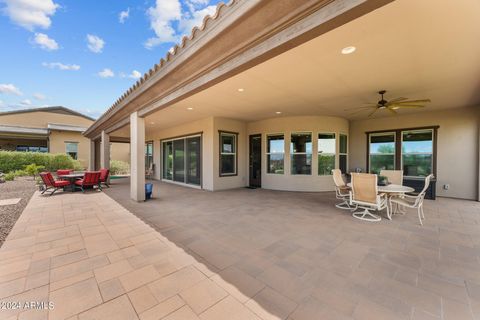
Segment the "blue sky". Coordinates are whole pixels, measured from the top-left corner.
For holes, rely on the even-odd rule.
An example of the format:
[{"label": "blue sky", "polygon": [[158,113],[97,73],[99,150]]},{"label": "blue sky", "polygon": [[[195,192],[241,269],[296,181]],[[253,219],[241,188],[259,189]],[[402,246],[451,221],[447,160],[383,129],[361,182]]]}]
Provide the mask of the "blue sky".
[{"label": "blue sky", "polygon": [[214,14],[216,5],[221,0],[148,0],[144,1],[42,0],[0,0],[0,40],[3,45],[0,51],[0,111],[5,111],[45,106],[62,105],[95,117],[99,116],[106,109],[145,72],[161,59],[174,44],[179,42],[183,34],[189,34],[192,27],[201,23],[205,14]]}]

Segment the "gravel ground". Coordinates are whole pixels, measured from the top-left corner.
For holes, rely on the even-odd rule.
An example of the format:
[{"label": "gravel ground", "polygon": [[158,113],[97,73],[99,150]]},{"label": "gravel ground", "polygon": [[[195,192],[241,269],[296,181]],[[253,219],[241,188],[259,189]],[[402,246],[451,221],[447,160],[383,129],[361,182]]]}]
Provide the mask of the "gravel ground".
[{"label": "gravel ground", "polygon": [[2,246],[10,231],[17,220],[23,211],[36,189],[35,183],[32,178],[25,178],[19,177],[12,181],[8,181],[4,183],[0,183],[0,200],[15,198],[21,198],[20,202],[14,205],[0,206],[0,247]]}]

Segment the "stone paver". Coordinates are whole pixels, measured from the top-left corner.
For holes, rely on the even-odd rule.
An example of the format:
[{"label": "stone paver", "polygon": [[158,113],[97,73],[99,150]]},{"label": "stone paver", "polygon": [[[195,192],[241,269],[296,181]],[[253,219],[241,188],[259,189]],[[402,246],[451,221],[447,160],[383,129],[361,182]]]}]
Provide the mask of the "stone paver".
[{"label": "stone paver", "polygon": [[0,206],[12,205],[17,204],[20,200],[21,202],[21,198],[12,198],[10,199],[6,199],[0,200]]},{"label": "stone paver", "polygon": [[[394,220],[371,224],[352,219],[348,213],[334,208],[335,199],[331,193],[313,194],[241,189],[214,193],[155,183],[156,195],[162,197],[143,203],[128,201],[128,185],[115,184],[104,193],[62,194],[46,197],[35,194],[16,224],[0,251],[0,301],[21,302],[21,308],[2,311],[0,318],[25,319],[236,319],[240,320],[295,319],[479,319],[480,312],[480,203],[448,199],[427,202],[425,212],[427,219],[423,227],[418,226],[415,214],[395,216]],[[25,301],[43,302],[47,308],[37,310],[26,308]]]}]

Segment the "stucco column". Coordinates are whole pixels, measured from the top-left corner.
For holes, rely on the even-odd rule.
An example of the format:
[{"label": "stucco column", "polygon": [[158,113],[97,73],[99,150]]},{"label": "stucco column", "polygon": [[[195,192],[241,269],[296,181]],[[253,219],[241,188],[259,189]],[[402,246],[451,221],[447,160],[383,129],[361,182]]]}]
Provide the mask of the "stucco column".
[{"label": "stucco column", "polygon": [[94,171],[95,169],[95,140],[90,139],[90,148],[89,159],[89,163],[88,170],[90,171]]},{"label": "stucco column", "polygon": [[138,112],[135,112],[130,115],[130,138],[131,158],[130,167],[131,165],[130,184],[130,194],[132,199],[136,201],[145,201],[145,125],[144,117],[143,119],[138,116]]},{"label": "stucco column", "polygon": [[104,131],[102,131],[101,134],[100,164],[101,168],[104,168],[109,169],[110,167],[110,139],[108,134]]}]

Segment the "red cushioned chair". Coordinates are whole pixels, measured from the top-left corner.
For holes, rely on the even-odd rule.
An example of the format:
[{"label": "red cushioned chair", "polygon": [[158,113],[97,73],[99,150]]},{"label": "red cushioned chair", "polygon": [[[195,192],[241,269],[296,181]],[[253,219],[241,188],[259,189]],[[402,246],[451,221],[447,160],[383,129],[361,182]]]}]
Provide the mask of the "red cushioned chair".
[{"label": "red cushioned chair", "polygon": [[50,197],[54,193],[59,189],[63,189],[71,183],[68,181],[59,180],[55,180],[50,172],[43,172],[39,174],[45,186],[45,188],[42,192],[43,195],[47,190],[53,189],[54,190],[50,193]]},{"label": "red cushioned chair", "polygon": [[91,187],[98,186],[99,189],[102,190],[100,182],[100,178],[101,172],[99,171],[92,171],[90,172],[85,172],[83,179],[77,180],[75,182],[75,186],[76,188],[80,188],[84,193],[85,191],[85,187]]},{"label": "red cushioned chair", "polygon": [[105,185],[109,188],[108,180],[109,176],[109,169],[102,168],[101,170],[100,168],[100,184],[104,184]]},{"label": "red cushioned chair", "polygon": [[75,171],[71,169],[60,169],[56,171],[57,176],[63,175],[67,175],[72,173]]}]

